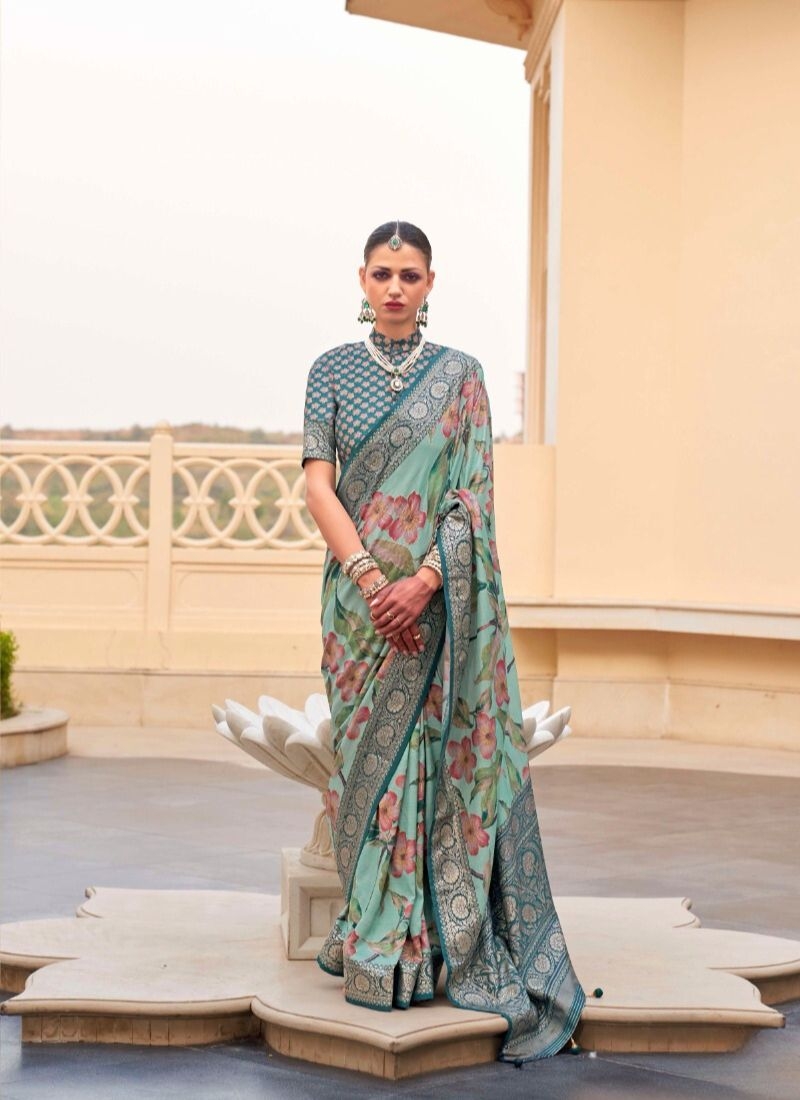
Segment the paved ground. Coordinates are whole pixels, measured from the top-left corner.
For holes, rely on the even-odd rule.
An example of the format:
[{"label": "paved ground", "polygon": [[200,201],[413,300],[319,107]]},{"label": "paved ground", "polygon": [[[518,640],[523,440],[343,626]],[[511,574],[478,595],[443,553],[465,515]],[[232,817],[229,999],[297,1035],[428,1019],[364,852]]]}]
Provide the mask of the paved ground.
[{"label": "paved ground", "polygon": [[[234,888],[278,892],[280,847],[304,843],[318,801],[315,794],[258,769],[217,760],[71,757],[2,774],[2,920],[73,914],[86,886]],[[537,768],[535,785],[554,893],[691,897],[702,923],[800,938],[798,807],[800,780],[790,777],[668,768],[568,764]],[[496,1096],[550,1100],[796,1100],[800,1094],[800,1003],[785,1007],[787,1030],[760,1033],[741,1052],[731,1055],[561,1056],[518,1069],[500,1064],[428,1076],[394,1086],[342,1071],[308,1067],[267,1052],[258,1044],[181,1049],[96,1046],[20,1047],[18,1019],[1,1019],[2,1100],[59,1100],[75,1096],[100,1100],[189,1097],[193,1100],[309,1098],[441,1097],[443,1093],[470,1100]]]}]

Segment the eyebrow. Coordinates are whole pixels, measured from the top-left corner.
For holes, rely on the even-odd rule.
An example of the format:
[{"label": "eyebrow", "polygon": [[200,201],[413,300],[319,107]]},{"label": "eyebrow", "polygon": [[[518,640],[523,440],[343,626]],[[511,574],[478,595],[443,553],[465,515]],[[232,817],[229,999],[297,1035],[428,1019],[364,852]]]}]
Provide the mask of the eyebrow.
[{"label": "eyebrow", "polygon": [[[409,266],[401,269],[401,272],[416,272],[422,269],[413,266]],[[375,265],[374,270],[388,271],[391,269],[383,265]]]}]

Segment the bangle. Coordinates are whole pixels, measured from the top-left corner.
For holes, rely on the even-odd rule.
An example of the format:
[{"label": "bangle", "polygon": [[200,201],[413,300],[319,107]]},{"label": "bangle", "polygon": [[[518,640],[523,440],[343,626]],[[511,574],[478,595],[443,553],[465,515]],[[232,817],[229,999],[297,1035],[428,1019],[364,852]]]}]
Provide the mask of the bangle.
[{"label": "bangle", "polygon": [[353,567],[357,562],[371,556],[368,551],[362,547],[362,548],[347,557],[342,564],[342,571],[349,577]]},{"label": "bangle", "polygon": [[368,557],[360,560],[351,568],[350,575],[350,579],[355,583],[365,574],[371,571],[379,568],[375,560],[370,555]]},{"label": "bangle", "polygon": [[421,562],[421,566],[425,566],[431,569],[438,575],[440,584],[443,584],[443,571],[438,547],[435,541]]},{"label": "bangle", "polygon": [[361,590],[365,600],[368,600],[389,583],[386,577],[382,573],[381,576],[369,584],[366,588]]}]

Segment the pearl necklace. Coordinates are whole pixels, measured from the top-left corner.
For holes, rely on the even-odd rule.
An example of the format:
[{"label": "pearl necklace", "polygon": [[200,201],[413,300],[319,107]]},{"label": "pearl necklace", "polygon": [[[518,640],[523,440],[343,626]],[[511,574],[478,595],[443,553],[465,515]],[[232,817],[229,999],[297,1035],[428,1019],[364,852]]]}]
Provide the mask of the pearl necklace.
[{"label": "pearl necklace", "polygon": [[406,358],[399,363],[395,364],[378,348],[374,344],[368,335],[364,341],[367,351],[374,361],[392,376],[389,383],[393,396],[405,388],[402,377],[418,359],[426,342],[423,334],[419,343]]}]

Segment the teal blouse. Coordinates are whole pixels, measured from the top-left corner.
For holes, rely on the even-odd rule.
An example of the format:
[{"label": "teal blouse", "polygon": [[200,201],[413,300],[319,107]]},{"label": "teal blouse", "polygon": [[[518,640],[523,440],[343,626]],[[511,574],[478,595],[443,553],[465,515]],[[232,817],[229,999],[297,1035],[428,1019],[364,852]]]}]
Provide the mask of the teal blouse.
[{"label": "teal blouse", "polygon": [[[314,361],[308,374],[304,413],[304,435],[301,465],[309,458],[322,458],[335,464],[337,456],[343,466],[353,449],[366,435],[374,423],[390,409],[396,398],[389,386],[390,375],[371,358],[362,340],[337,346],[324,353]],[[370,335],[374,344],[395,363],[400,362],[420,343],[422,331],[418,328],[406,339],[393,339],[373,330]],[[440,345],[427,341],[420,356],[403,378],[407,385],[421,372],[441,349]]]}]

